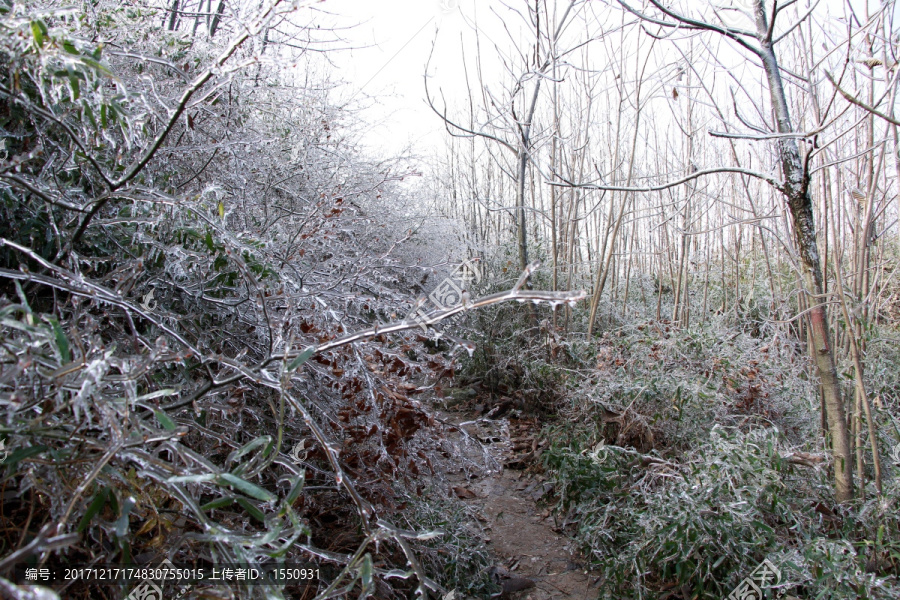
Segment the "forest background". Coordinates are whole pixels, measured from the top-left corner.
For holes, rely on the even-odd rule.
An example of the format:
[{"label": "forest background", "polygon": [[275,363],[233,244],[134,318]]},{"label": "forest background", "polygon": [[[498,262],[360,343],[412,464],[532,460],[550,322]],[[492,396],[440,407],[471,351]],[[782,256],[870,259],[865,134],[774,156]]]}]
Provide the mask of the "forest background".
[{"label": "forest background", "polygon": [[[377,152],[364,109],[380,100],[342,90],[336,65],[349,43],[326,1],[147,0],[142,2],[0,1],[0,406],[4,408],[0,588],[12,598],[123,598],[133,586],[68,585],[55,591],[15,580],[13,566],[169,561],[190,565],[318,562],[333,569],[322,587],[198,586],[193,597],[486,597],[495,592],[489,548],[465,526],[466,508],[440,484],[444,429],[434,401],[471,389],[482,405],[540,419],[542,443],[529,462],[554,484],[547,500],[597,571],[600,597],[724,598],[765,559],[782,569],[772,592],[804,598],[900,598],[899,415],[900,120],[895,116],[900,38],[895,2],[621,2],[536,0],[498,4],[474,17],[465,4],[440,3],[435,14],[465,29],[451,94],[432,69],[448,56],[422,56],[420,79],[429,111],[446,132],[434,155]],[[452,287],[464,261],[478,274]]]}]

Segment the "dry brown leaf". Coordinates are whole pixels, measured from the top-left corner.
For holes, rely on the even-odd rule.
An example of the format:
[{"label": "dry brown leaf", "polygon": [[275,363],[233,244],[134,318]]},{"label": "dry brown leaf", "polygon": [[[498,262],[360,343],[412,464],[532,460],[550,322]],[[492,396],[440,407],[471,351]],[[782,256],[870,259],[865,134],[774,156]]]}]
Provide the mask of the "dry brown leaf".
[{"label": "dry brown leaf", "polygon": [[478,498],[476,494],[470,490],[461,486],[454,486],[452,489],[453,493],[460,499],[471,499]]}]

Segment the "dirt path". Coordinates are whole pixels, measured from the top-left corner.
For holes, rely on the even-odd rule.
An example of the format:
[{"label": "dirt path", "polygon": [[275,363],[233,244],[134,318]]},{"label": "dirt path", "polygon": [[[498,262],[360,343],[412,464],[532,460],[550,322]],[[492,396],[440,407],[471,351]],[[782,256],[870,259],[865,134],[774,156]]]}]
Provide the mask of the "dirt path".
[{"label": "dirt path", "polygon": [[451,492],[468,505],[487,543],[499,558],[493,574],[504,590],[501,597],[516,600],[577,599],[582,600],[597,597],[597,590],[592,586],[598,577],[586,570],[584,558],[580,555],[574,542],[560,532],[550,510],[538,502],[553,489],[534,468],[528,468],[531,456],[540,451],[536,423],[527,421],[492,420],[474,417],[469,413],[441,412],[439,416],[445,424],[452,425],[447,441],[456,453],[456,468],[445,475]]}]

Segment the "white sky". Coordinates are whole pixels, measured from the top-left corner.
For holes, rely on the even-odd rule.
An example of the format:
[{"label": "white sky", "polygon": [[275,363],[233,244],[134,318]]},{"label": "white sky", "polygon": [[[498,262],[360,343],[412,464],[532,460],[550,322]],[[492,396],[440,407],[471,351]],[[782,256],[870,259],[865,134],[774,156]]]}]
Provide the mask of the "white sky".
[{"label": "white sky", "polygon": [[[328,58],[335,65],[334,78],[348,82],[340,91],[341,98],[355,98],[367,106],[363,118],[370,126],[362,141],[372,149],[392,155],[411,144],[414,151],[421,154],[440,152],[444,149],[444,125],[425,103],[423,77],[430,52],[435,44],[429,72],[429,84],[432,94],[444,94],[453,114],[459,114],[466,96],[463,62],[463,43],[469,65],[475,53],[473,27],[476,23],[481,35],[483,66],[487,81],[501,78],[501,68],[491,41],[505,49],[510,47],[509,35],[520,35],[522,21],[512,13],[502,0],[325,0],[314,5],[323,28],[330,24],[348,28],[340,34],[355,49],[330,53]],[[843,12],[840,0],[824,0],[816,11]],[[874,8],[879,3],[875,0],[851,0],[851,4],[863,14],[866,1]],[[748,0],[723,0],[713,4],[743,4]],[[509,5],[522,6],[522,0],[508,0]],[[499,16],[503,17],[512,34],[505,30]],[[470,72],[472,83],[477,86],[477,78]],[[598,2],[596,10],[602,11],[603,2]]]},{"label": "white sky", "polygon": [[[356,49],[333,53],[329,57],[336,67],[334,77],[349,83],[340,91],[343,98],[354,97],[368,105],[364,118],[372,126],[363,140],[369,146],[395,152],[410,144],[419,152],[439,151],[443,146],[443,124],[426,104],[423,78],[433,42],[435,47],[429,72],[434,76],[430,85],[433,94],[441,90],[458,102],[466,96],[453,92],[463,82],[461,36],[471,42],[471,28],[462,17],[463,12],[472,20],[477,12],[488,15],[491,9],[506,12],[499,0],[328,0],[316,6],[317,10],[332,14],[334,23],[340,26],[359,25],[340,34]],[[494,17],[489,20],[497,30],[500,22]]]}]

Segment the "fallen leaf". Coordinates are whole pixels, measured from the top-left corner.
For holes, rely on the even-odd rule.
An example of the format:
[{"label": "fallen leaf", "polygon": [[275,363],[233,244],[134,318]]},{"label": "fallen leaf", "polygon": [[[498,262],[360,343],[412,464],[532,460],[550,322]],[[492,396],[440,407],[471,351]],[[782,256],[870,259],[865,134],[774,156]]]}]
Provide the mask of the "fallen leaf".
[{"label": "fallen leaf", "polygon": [[460,486],[453,486],[452,490],[458,498],[463,499],[472,499],[478,497],[475,493],[468,489]]}]

